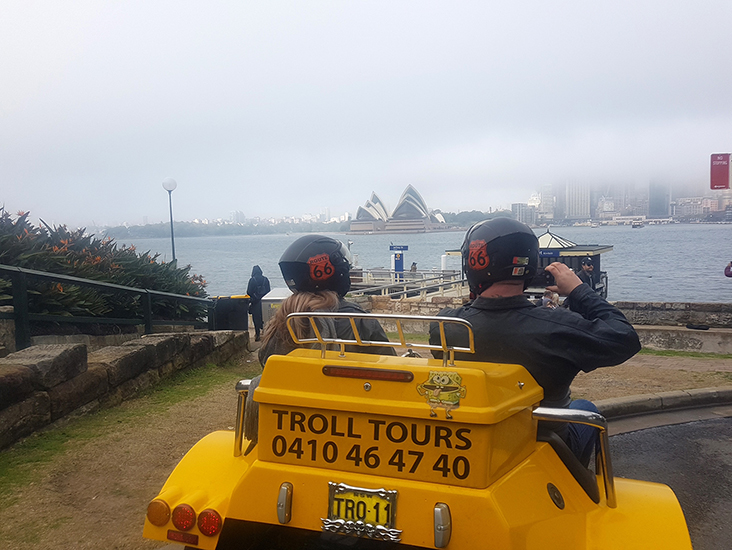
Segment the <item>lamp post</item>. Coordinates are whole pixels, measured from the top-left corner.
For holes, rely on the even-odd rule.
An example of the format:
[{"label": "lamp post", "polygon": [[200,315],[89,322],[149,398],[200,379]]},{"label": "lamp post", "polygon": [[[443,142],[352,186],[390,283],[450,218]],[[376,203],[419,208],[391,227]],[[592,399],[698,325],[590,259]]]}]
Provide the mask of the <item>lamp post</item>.
[{"label": "lamp post", "polygon": [[174,234],[173,216],[172,209],[172,191],[176,189],[177,185],[176,181],[171,178],[165,178],[162,183],[163,188],[168,192],[169,198],[170,224],[171,239],[172,251],[172,256],[174,262],[176,259],[175,253]]}]

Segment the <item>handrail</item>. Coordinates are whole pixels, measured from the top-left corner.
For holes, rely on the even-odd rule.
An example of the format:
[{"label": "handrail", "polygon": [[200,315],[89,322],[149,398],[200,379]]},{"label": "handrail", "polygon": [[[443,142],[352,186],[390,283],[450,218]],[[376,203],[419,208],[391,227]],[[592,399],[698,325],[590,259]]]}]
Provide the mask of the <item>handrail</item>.
[{"label": "handrail", "polygon": [[459,280],[448,281],[443,283],[416,288],[409,290],[400,291],[387,294],[386,295],[392,298],[399,297],[403,295],[406,296],[413,293],[419,292],[423,298],[428,292],[441,290],[445,289],[443,288],[457,285],[464,286],[468,279],[464,278]]},{"label": "handrail", "polygon": [[210,299],[171,293],[149,289],[143,289],[88,279],[85,279],[69,275],[57,274],[12,266],[8,266],[0,264],[0,272],[17,273],[21,273],[36,278],[68,282],[80,286],[85,286],[105,290],[106,289],[139,294],[148,293],[156,296],[209,303]]},{"label": "handrail", "polygon": [[[354,290],[349,293],[353,296],[378,293],[384,296],[392,297],[411,294],[418,292],[422,294],[430,290],[438,290],[444,287],[458,284],[462,284],[468,279],[460,278],[459,272],[453,272],[450,274],[444,274],[432,277],[412,279],[405,278],[404,280],[392,282],[388,284]],[[403,290],[392,292],[382,292],[396,287],[404,288]],[[443,282],[426,286],[425,283],[438,280]]]},{"label": "handrail", "polygon": [[542,407],[537,407],[533,412],[533,418],[541,421],[575,423],[594,427],[599,430],[600,448],[596,456],[597,468],[602,474],[607,503],[608,507],[613,508],[617,506],[613,472],[609,450],[608,424],[606,419],[599,413],[577,409],[569,409]]},{"label": "handrail", "polygon": [[[443,351],[443,366],[454,366],[454,356],[455,352],[475,353],[474,335],[471,323],[463,319],[454,317],[428,316],[385,314],[318,312],[296,312],[288,315],[286,321],[287,327],[293,340],[297,344],[320,344],[323,358],[328,345],[338,345],[340,349],[340,356],[345,357],[345,345],[370,346],[401,346],[409,348]],[[399,342],[365,340],[361,338],[356,319],[384,319],[394,321],[397,327]],[[440,335],[440,345],[406,342],[402,321],[434,322],[438,323]],[[451,346],[447,344],[447,338],[445,332],[445,324],[455,324],[465,327],[468,333],[469,346]],[[328,326],[327,319],[335,320],[348,320],[354,335],[354,339],[339,338],[335,332],[335,327]],[[304,318],[309,321],[314,337],[298,337],[292,325],[293,321],[298,318]],[[319,327],[315,319],[326,319]]]},{"label": "handrail", "polygon": [[[214,302],[207,298],[176,294],[150,289],[144,289],[61,274],[57,274],[0,264],[0,275],[10,279],[12,286],[13,306],[14,310],[12,314],[0,314],[0,318],[10,318],[15,320],[15,329],[16,349],[20,350],[29,347],[31,343],[30,328],[30,321],[43,321],[108,324],[144,324],[146,334],[151,333],[153,325],[158,325],[162,322],[152,318],[152,297],[165,298],[181,301],[197,302],[208,307],[208,329],[214,329],[215,319],[212,311]],[[124,318],[69,316],[30,313],[28,305],[28,287],[27,282],[28,278],[63,282],[109,292],[121,292],[135,294],[142,297],[143,319],[135,318]],[[162,324],[183,325],[196,324],[190,321],[165,320]]]}]

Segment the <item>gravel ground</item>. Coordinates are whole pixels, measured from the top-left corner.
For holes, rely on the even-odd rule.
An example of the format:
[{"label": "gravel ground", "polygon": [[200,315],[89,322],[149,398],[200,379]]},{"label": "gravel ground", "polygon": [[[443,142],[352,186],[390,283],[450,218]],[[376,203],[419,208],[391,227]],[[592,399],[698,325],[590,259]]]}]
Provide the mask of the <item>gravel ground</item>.
[{"label": "gravel ground", "polygon": [[[237,398],[232,386],[239,377],[233,375],[232,380],[193,400],[171,406],[166,413],[150,418],[140,415],[110,433],[88,441],[79,441],[51,463],[38,466],[33,483],[18,489],[0,508],[0,547],[6,550],[53,549],[151,549],[163,545],[141,538],[142,526],[147,503],[154,497],[177,462],[196,441],[213,430],[233,428]],[[732,359],[671,358],[641,355],[620,366],[579,375],[573,388],[575,396],[596,400],[630,395],[732,384]],[[145,407],[144,397],[120,405],[132,409]],[[252,356],[245,356],[239,361],[243,372],[252,362]]]}]

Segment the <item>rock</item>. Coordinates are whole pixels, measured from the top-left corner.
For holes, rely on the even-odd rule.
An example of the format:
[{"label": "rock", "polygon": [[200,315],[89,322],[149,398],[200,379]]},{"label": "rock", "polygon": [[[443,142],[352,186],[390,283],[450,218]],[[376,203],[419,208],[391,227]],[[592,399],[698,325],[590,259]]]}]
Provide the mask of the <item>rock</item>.
[{"label": "rock", "polygon": [[155,346],[135,345],[131,342],[121,346],[106,347],[91,353],[88,360],[90,366],[104,366],[108,374],[109,386],[115,387],[126,381],[131,379],[148,370],[157,367]]},{"label": "rock", "polygon": [[74,377],[87,370],[87,347],[82,344],[56,344],[54,345],[43,345],[30,347],[0,359],[0,366],[22,366],[31,369],[35,374],[33,382],[37,389],[43,390],[51,388]]},{"label": "rock", "polygon": [[30,368],[18,365],[2,365],[0,368],[0,409],[3,409],[14,403],[21,401],[34,392],[34,388],[33,379],[35,374]]},{"label": "rock", "polygon": [[49,390],[48,394],[50,399],[51,419],[54,421],[66,415],[107,392],[109,386],[107,369],[99,364],[89,368],[82,374]]},{"label": "rock", "polygon": [[50,423],[51,419],[49,398],[46,392],[35,392],[33,395],[0,411],[0,449],[7,447],[19,439],[28,435]]}]

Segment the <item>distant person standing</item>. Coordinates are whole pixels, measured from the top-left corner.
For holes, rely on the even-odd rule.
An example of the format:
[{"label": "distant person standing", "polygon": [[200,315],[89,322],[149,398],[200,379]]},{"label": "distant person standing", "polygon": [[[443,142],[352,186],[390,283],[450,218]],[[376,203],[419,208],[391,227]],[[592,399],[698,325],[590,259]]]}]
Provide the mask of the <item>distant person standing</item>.
[{"label": "distant person standing", "polygon": [[255,341],[260,341],[260,333],[263,328],[263,316],[261,299],[270,291],[270,283],[267,277],[264,276],[260,267],[256,264],[252,270],[251,278],[248,283],[247,292],[249,296],[249,313],[251,313],[255,331]]},{"label": "distant person standing", "polygon": [[729,262],[725,268],[724,272],[725,276],[730,277],[732,277],[732,262]]},{"label": "distant person standing", "polygon": [[577,274],[580,280],[584,283],[588,284],[593,291],[597,289],[595,288],[594,273],[594,265],[591,257],[587,257],[582,260],[581,264],[582,270]]},{"label": "distant person standing", "polygon": [[418,263],[414,262],[411,264],[410,271],[412,273],[416,273],[417,271],[417,264]]}]

